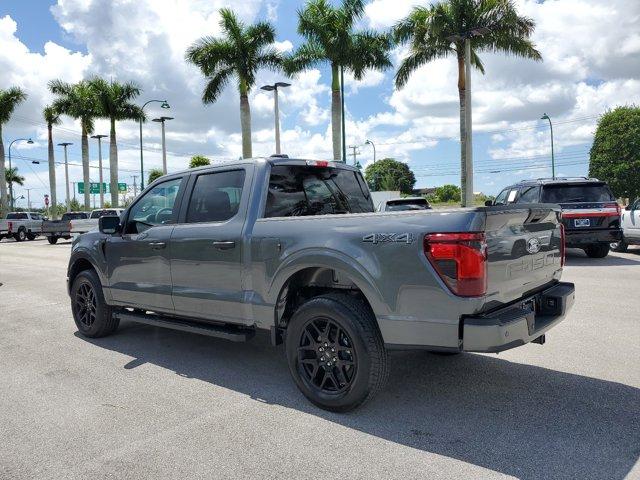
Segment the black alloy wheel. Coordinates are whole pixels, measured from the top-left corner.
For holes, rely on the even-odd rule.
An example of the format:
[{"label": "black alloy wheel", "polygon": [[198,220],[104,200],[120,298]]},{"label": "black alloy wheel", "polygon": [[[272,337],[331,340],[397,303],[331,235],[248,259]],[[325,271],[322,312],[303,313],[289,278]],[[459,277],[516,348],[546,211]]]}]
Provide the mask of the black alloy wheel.
[{"label": "black alloy wheel", "polygon": [[329,318],[318,317],[309,320],[303,328],[298,347],[298,367],[303,381],[312,389],[324,394],[338,394],[348,389],[354,380],[357,370],[357,360],[352,341],[346,331]]},{"label": "black alloy wheel", "polygon": [[88,329],[95,323],[97,306],[96,296],[92,286],[89,282],[82,282],[76,292],[74,301],[75,315],[79,322]]}]

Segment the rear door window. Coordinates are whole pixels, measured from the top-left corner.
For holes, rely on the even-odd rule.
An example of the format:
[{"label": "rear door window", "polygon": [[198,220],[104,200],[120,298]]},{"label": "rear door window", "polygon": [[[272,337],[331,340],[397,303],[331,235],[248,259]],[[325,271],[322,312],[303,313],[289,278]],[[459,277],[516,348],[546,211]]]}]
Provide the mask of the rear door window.
[{"label": "rear door window", "polygon": [[264,217],[303,216],[333,214],[374,212],[373,204],[367,187],[359,172],[340,168],[294,165],[277,165],[272,167]]},{"label": "rear door window", "polygon": [[603,183],[591,183],[587,184],[569,184],[545,185],[543,189],[542,200],[545,203],[571,203],[594,202],[609,202],[615,200],[608,186]]},{"label": "rear door window", "polygon": [[520,195],[517,201],[519,203],[537,203],[539,195],[539,187],[534,186],[532,187],[525,187],[521,190]]},{"label": "rear door window", "polygon": [[19,212],[17,213],[9,213],[6,218],[10,220],[21,220],[26,219],[28,218],[26,213]]},{"label": "rear door window", "polygon": [[245,170],[234,170],[202,174],[198,176],[192,193],[187,212],[186,223],[219,222],[228,220],[237,214],[240,204],[245,176]]}]

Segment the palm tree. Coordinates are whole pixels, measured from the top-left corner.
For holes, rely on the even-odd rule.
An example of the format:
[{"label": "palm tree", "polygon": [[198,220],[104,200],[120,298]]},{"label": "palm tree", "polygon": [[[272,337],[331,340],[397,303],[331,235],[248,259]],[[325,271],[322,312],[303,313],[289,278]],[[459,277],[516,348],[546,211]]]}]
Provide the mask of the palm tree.
[{"label": "palm tree", "polygon": [[[53,126],[61,123],[60,116],[58,112],[51,106],[46,106],[43,111],[43,115],[44,119],[47,124],[48,134],[48,152],[49,174],[51,205],[57,205],[56,184],[54,149],[52,131]],[[57,219],[57,212],[54,207],[52,210],[52,215],[53,219]]]},{"label": "palm tree", "polygon": [[17,167],[14,167],[5,169],[5,182],[15,184],[22,186],[24,185],[25,177],[19,174]]},{"label": "palm tree", "polygon": [[12,87],[6,90],[0,89],[0,214],[3,218],[9,204],[7,192],[7,183],[5,173],[5,159],[4,146],[2,138],[2,128],[10,119],[17,105],[26,100],[27,95],[18,87]]},{"label": "palm tree", "polygon": [[367,69],[383,70],[392,66],[389,54],[391,47],[391,39],[388,35],[366,30],[358,32],[353,31],[354,26],[364,13],[364,0],[344,0],[341,6],[336,8],[327,0],[310,0],[298,13],[298,33],[306,39],[306,43],[299,47],[285,63],[285,67],[288,73],[293,74],[321,63],[329,63],[331,70],[332,110],[332,139],[334,160],[341,159],[341,110],[340,73],[341,69],[351,72],[357,80],[361,80]]},{"label": "palm tree", "polygon": [[427,7],[415,7],[408,17],[398,23],[394,29],[395,40],[400,43],[409,43],[409,54],[402,62],[395,76],[395,84],[398,89],[403,88],[414,71],[434,60],[451,56],[456,56],[458,69],[458,86],[460,110],[461,167],[461,189],[464,193],[466,186],[465,170],[466,158],[465,144],[467,135],[467,127],[465,123],[465,91],[466,87],[465,68],[465,41],[460,35],[475,30],[488,31],[484,35],[471,37],[471,64],[484,75],[484,67],[478,55],[479,52],[499,52],[538,61],[542,60],[541,55],[530,40],[535,27],[534,20],[518,15],[513,0],[447,0]]},{"label": "palm tree", "polygon": [[103,79],[97,77],[90,80],[91,85],[95,91],[99,110],[99,116],[110,119],[110,147],[109,151],[110,167],[110,180],[111,202],[114,208],[118,206],[118,157],[116,135],[116,121],[131,120],[144,120],[144,114],[141,108],[131,102],[134,99],[141,93],[141,89],[133,82],[120,83],[113,81],[108,82]]},{"label": "palm tree", "polygon": [[84,209],[90,210],[90,198],[89,153],[88,135],[94,132],[94,120],[99,114],[95,92],[93,88],[89,82],[84,80],[76,84],[71,84],[58,80],[51,80],[48,85],[51,92],[57,96],[52,105],[54,109],[58,112],[79,120],[81,125],[81,144],[84,188]]},{"label": "palm tree", "polygon": [[240,115],[242,135],[242,151],[244,159],[252,157],[251,116],[248,95],[255,82],[256,73],[261,68],[276,70],[281,68],[282,56],[272,45],[275,40],[275,29],[269,22],[261,22],[247,26],[239,20],[231,9],[220,9],[220,25],[223,31],[223,38],[204,37],[195,42],[186,52],[187,61],[197,66],[208,80],[202,96],[203,103],[208,104],[216,101],[224,88],[232,78],[237,82],[240,98]]}]

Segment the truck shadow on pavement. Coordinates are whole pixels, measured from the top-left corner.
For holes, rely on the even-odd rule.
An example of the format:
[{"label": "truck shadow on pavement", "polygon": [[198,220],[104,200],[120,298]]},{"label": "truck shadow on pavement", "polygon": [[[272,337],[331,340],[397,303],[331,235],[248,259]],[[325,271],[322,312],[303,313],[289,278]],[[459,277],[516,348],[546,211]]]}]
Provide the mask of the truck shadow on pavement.
[{"label": "truck shadow on pavement", "polygon": [[266,338],[259,337],[247,344],[238,344],[212,338],[124,322],[115,336],[94,340],[83,339],[96,345],[136,358],[122,367],[129,370],[148,362],[170,370],[184,377],[193,378],[245,394],[258,401],[295,409],[403,445],[470,463],[504,474],[526,479],[571,478],[597,478],[624,479],[640,456],[640,389],[617,383],[504,360],[499,357],[472,354],[444,357],[417,351],[390,353],[390,380],[383,392],[363,407],[347,414],[335,414],[316,408],[299,393],[290,377],[282,347],[272,348]]},{"label": "truck shadow on pavement", "polygon": [[631,250],[626,253],[610,253],[606,258],[589,258],[582,250],[576,249],[567,249],[566,260],[566,266],[595,266],[608,267],[617,266],[636,265],[640,266],[640,250]]}]

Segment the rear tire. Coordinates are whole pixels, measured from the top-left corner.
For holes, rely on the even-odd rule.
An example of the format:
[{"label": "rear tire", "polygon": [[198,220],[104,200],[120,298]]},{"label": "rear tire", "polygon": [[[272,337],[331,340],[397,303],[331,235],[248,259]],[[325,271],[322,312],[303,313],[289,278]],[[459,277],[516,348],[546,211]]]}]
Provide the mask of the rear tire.
[{"label": "rear tire", "polygon": [[94,270],[85,270],[78,274],[73,283],[71,290],[71,306],[74,320],[78,329],[82,335],[92,338],[96,338],[106,336],[112,334],[118,327],[119,321],[113,314],[113,309],[109,306],[105,302],[100,281]]},{"label": "rear tire", "polygon": [[593,258],[604,258],[608,255],[609,251],[609,244],[594,244],[596,245],[591,245],[585,248],[585,252],[588,257]]},{"label": "rear tire", "polygon": [[291,374],[300,391],[313,403],[323,409],[336,412],[346,412],[359,406],[374,396],[384,385],[388,376],[387,353],[373,314],[363,302],[346,294],[328,294],[307,300],[293,315],[286,331],[285,345],[288,363]]},{"label": "rear tire", "polygon": [[14,234],[14,238],[16,242],[20,242],[25,241],[27,237],[26,232],[27,231],[23,228],[20,228],[16,234]]},{"label": "rear tire", "polygon": [[56,244],[58,240],[58,237],[54,236],[48,236],[47,239],[50,245],[51,244]]}]

